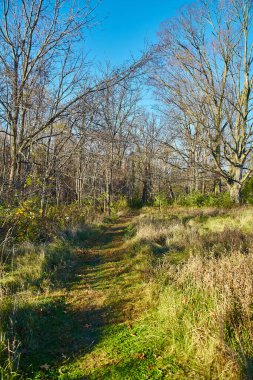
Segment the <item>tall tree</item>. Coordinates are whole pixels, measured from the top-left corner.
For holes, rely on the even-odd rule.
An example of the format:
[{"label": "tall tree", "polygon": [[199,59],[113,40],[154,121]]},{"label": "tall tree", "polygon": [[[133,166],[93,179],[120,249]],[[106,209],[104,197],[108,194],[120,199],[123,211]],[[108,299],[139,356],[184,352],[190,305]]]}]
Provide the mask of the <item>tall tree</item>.
[{"label": "tall tree", "polygon": [[[251,139],[252,135],[250,87],[252,83],[252,50],[249,37],[251,26],[252,4],[250,0],[217,1],[210,3],[204,0],[186,9],[171,27],[171,23],[165,23],[160,34],[160,44],[158,48],[152,78],[166,102],[171,106],[175,107],[185,114],[193,128],[203,128],[203,141],[212,158],[210,169],[226,182],[230,190],[231,197],[236,203],[240,203],[242,184],[251,173],[252,167],[249,163],[252,150]],[[216,180],[216,192],[221,184]]]}]

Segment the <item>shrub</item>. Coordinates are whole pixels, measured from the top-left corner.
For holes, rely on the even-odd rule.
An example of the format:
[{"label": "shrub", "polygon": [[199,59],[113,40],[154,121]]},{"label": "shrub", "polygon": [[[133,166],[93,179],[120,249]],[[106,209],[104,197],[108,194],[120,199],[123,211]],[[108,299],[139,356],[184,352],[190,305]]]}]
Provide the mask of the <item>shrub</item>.
[{"label": "shrub", "polygon": [[245,183],[242,190],[242,199],[243,203],[245,203],[253,205],[253,177],[250,177]]},{"label": "shrub", "polygon": [[118,212],[127,210],[128,208],[128,202],[126,198],[127,197],[122,197],[117,200],[118,201],[113,202],[112,209],[113,207],[114,212]]},{"label": "shrub", "polygon": [[229,193],[225,192],[217,195],[211,194],[206,194],[204,195],[198,192],[192,192],[192,193],[185,195],[181,195],[175,200],[174,204],[182,206],[193,207],[218,207],[231,208],[233,204],[230,198],[230,197]]},{"label": "shrub", "polygon": [[158,207],[171,205],[173,202],[173,200],[171,199],[169,199],[162,195],[158,195],[154,197],[153,205],[154,207]]},{"label": "shrub", "polygon": [[4,209],[0,209],[0,223],[2,226],[2,240],[10,228],[12,229],[12,239],[17,242],[30,241],[37,242],[50,240],[59,233],[59,231],[78,225],[83,225],[87,222],[91,222],[97,218],[96,213],[89,204],[84,204],[80,206],[76,203],[69,205],[54,206],[50,205],[48,207],[46,216],[42,218],[39,200],[35,198],[20,203],[20,205],[14,208]]},{"label": "shrub", "polygon": [[129,207],[130,207],[134,209],[141,209],[143,207],[143,203],[141,199],[136,197],[128,201]]}]

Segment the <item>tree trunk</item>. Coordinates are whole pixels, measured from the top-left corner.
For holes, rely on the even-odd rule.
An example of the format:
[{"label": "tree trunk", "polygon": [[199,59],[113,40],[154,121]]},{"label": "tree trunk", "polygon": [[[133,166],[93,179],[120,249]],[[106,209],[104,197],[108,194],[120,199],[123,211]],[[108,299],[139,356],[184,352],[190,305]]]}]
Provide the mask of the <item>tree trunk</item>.
[{"label": "tree trunk", "polygon": [[105,190],[106,194],[106,204],[107,214],[110,215],[111,213],[111,190],[110,179],[110,175],[107,170],[106,173],[106,192]]},{"label": "tree trunk", "polygon": [[11,143],[10,154],[10,168],[9,181],[9,185],[12,186],[14,185],[16,176],[17,166],[17,151],[16,142],[13,136]]},{"label": "tree trunk", "polygon": [[214,191],[215,195],[219,195],[221,192],[221,180],[219,177],[215,179],[214,184]]},{"label": "tree trunk", "polygon": [[236,204],[241,204],[242,200],[242,186],[241,184],[237,182],[233,182],[233,183],[229,185],[230,195],[232,202]]},{"label": "tree trunk", "polygon": [[238,166],[236,167],[235,167],[231,170],[232,174],[231,178],[230,178],[228,183],[229,187],[230,195],[232,202],[236,204],[241,204],[242,200],[242,174],[243,170],[242,167]]},{"label": "tree trunk", "polygon": [[142,199],[142,203],[145,204],[147,203],[148,197],[148,184],[146,180],[143,183]]},{"label": "tree trunk", "polygon": [[43,180],[42,190],[40,206],[41,213],[42,219],[44,219],[46,215],[47,201],[47,180],[46,176]]},{"label": "tree trunk", "polygon": [[175,200],[175,196],[171,183],[169,185],[169,197],[173,202]]}]

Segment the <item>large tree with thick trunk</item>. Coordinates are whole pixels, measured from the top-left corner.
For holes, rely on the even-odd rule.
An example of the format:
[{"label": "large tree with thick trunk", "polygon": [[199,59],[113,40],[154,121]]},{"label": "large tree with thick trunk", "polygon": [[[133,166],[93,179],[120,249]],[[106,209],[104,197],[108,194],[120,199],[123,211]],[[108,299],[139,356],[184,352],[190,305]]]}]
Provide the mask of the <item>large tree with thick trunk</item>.
[{"label": "large tree with thick trunk", "polygon": [[251,40],[252,2],[248,0],[217,1],[213,2],[203,0],[185,10],[174,23],[165,22],[160,32],[160,43],[156,50],[151,78],[167,105],[176,109],[185,116],[193,128],[202,128],[202,141],[212,158],[209,167],[216,175],[216,191],[220,184],[219,178],[225,181],[230,191],[231,197],[236,204],[241,202],[241,189],[244,182],[252,172],[252,100],[251,96],[252,78],[252,51]]}]

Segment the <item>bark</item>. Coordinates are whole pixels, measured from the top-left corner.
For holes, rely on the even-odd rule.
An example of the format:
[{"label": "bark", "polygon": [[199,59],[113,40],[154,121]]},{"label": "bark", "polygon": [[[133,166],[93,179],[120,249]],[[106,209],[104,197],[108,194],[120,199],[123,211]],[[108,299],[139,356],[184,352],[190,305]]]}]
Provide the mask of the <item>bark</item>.
[{"label": "bark", "polygon": [[230,196],[233,203],[236,204],[241,204],[242,200],[242,188],[241,184],[237,182],[233,182],[233,183],[229,185]]},{"label": "bark", "polygon": [[169,184],[169,197],[171,200],[175,200],[175,195],[171,184]]},{"label": "bark", "polygon": [[10,167],[9,182],[10,188],[15,182],[17,166],[17,160],[16,147],[15,143],[13,143],[11,144],[10,155]]},{"label": "bark", "polygon": [[217,195],[221,193],[221,182],[220,178],[216,178],[214,182],[214,191],[215,195]]},{"label": "bark", "polygon": [[242,169],[241,167],[238,167],[234,168],[232,177],[228,182],[230,194],[231,199],[233,203],[237,204],[241,204],[242,200]]},{"label": "bark", "polygon": [[47,180],[48,179],[44,178],[42,188],[41,200],[40,204],[41,214],[42,218],[44,219],[46,215],[47,199]]}]

